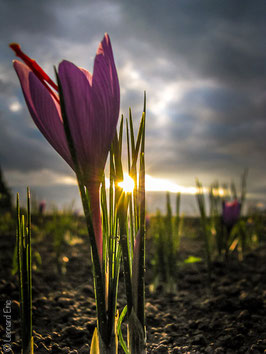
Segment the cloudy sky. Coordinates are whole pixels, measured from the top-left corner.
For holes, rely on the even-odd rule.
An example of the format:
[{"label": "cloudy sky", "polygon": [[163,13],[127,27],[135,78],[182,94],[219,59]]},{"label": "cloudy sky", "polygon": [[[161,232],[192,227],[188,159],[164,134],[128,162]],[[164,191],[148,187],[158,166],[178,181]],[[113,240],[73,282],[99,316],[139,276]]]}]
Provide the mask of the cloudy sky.
[{"label": "cloudy sky", "polygon": [[147,122],[146,155],[147,173],[154,178],[166,179],[173,184],[188,187],[194,186],[196,176],[207,186],[216,179],[222,182],[238,181],[244,168],[249,168],[248,189],[250,200],[264,200],[266,190],[265,148],[266,144],[266,0],[135,0],[105,1],[65,0],[25,1],[0,0],[1,21],[0,26],[1,47],[0,56],[0,162],[6,179],[13,191],[22,191],[25,185],[31,185],[40,199],[46,199],[48,203],[65,204],[78,197],[76,187],[71,184],[73,173],[63,160],[50,146],[38,131],[31,119],[23,99],[20,86],[12,65],[13,53],[8,47],[9,42],[18,42],[26,53],[37,61],[53,77],[53,65],[57,65],[62,59],[67,59],[92,71],[94,58],[98,44],[106,31],[110,35],[120,82],[121,94],[121,113],[127,115],[128,107],[132,107],[134,120],[137,126],[143,105],[143,91],[147,90]]}]

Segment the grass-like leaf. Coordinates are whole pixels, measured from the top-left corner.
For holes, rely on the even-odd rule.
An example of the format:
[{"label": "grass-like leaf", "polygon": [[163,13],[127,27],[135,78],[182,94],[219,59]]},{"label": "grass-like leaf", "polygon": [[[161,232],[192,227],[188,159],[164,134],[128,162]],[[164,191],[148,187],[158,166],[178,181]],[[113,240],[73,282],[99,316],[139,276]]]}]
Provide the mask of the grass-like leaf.
[{"label": "grass-like leaf", "polygon": [[121,326],[125,316],[126,316],[127,312],[127,304],[122,311],[119,317],[117,325],[117,332],[119,339],[119,341],[123,349],[126,354],[129,354],[129,352],[127,348],[127,346],[123,338]]}]

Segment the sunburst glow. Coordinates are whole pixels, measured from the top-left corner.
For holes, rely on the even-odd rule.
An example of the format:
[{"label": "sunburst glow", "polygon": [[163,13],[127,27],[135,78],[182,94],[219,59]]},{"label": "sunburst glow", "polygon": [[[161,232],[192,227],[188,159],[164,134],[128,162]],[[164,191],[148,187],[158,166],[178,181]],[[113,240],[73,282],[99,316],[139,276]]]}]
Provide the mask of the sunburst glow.
[{"label": "sunburst glow", "polygon": [[[178,193],[194,195],[197,193],[197,188],[192,186],[185,186],[177,184],[169,180],[160,178],[156,178],[146,174],[145,177],[145,188],[146,192],[165,192],[167,191],[171,193]],[[134,181],[129,175],[125,173],[124,176],[124,180],[118,183],[118,186],[122,188],[127,193],[132,193],[135,187]],[[71,176],[60,176],[60,182],[63,184],[73,185],[76,184],[76,179]],[[221,187],[219,190],[215,189],[213,194],[223,196],[225,192]],[[109,178],[105,178],[105,187],[109,190],[110,184]],[[209,193],[209,189],[203,186],[203,193]],[[59,178],[55,181],[59,182]]]},{"label": "sunburst glow", "polygon": [[126,193],[132,193],[135,187],[135,185],[134,181],[128,174],[124,174],[124,180],[118,183],[118,186],[122,188]]},{"label": "sunburst glow", "polygon": [[226,194],[224,189],[222,188],[214,188],[213,191],[213,195],[216,197],[224,197],[225,195]]}]

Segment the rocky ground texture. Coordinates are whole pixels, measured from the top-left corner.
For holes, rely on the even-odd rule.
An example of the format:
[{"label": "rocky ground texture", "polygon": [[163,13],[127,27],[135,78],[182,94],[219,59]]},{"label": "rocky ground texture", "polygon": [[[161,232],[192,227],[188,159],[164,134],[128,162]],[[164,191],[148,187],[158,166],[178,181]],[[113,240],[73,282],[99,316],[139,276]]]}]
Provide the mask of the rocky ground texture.
[{"label": "rocky ground texture", "polygon": [[[201,263],[189,264],[179,269],[176,280],[177,290],[173,293],[167,293],[162,285],[151,293],[149,284],[152,276],[150,269],[150,254],[147,255],[146,292],[147,353],[215,353],[219,354],[250,353],[264,353],[266,348],[266,247],[262,246],[248,253],[242,262],[232,261],[228,264],[216,261],[213,265],[211,284],[209,284],[205,266]],[[66,274],[59,276],[55,263],[55,255],[51,244],[47,240],[37,245],[42,258],[42,265],[33,272],[33,321],[35,353],[89,353],[89,347],[96,322],[94,297],[91,274],[89,245],[85,236],[79,238],[78,242],[65,250],[66,264]],[[20,353],[19,313],[19,298],[17,277],[11,275],[14,236],[0,236],[0,290],[1,302],[0,353]],[[11,345],[12,351],[4,346],[7,333],[6,323],[2,310],[6,305],[8,300],[12,302],[11,311],[12,320]],[[121,310],[126,301],[121,282],[119,307]],[[193,255],[192,249],[187,249],[187,255]]]}]

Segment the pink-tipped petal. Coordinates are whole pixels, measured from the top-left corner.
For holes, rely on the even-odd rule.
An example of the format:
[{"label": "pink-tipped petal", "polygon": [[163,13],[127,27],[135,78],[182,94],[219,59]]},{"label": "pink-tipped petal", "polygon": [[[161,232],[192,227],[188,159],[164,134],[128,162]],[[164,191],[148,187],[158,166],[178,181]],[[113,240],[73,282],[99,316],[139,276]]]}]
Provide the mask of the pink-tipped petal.
[{"label": "pink-tipped petal", "polygon": [[13,63],[14,68],[19,78],[22,89],[23,94],[27,105],[31,115],[34,121],[37,120],[37,114],[31,97],[29,85],[29,74],[31,71],[26,65],[17,60],[14,60]]},{"label": "pink-tipped petal", "polygon": [[44,87],[40,81],[33,72],[29,72],[29,83],[31,98],[35,108],[36,113],[37,113],[36,117],[33,117],[35,123],[40,130],[49,142],[54,148],[66,161],[73,169],[73,165],[70,153],[68,147],[65,135],[62,119],[60,113],[60,107],[56,100],[52,97],[48,90]]},{"label": "pink-tipped petal", "polygon": [[114,136],[119,115],[120,99],[120,94],[119,83],[109,36],[106,33],[97,50],[97,54],[95,58],[92,81],[94,112],[97,113],[97,119],[100,127],[101,127],[100,135],[103,143],[102,148],[102,152],[106,157]]},{"label": "pink-tipped petal", "polygon": [[[109,36],[106,33],[103,39],[98,48],[94,63],[93,78],[92,83],[93,89],[97,99],[99,100],[98,104],[104,101],[105,114],[105,123],[109,124],[110,127],[115,127],[118,119],[120,102],[120,91],[118,77],[115,64],[113,55],[112,48]],[[107,117],[108,121],[106,121]]]},{"label": "pink-tipped petal", "polygon": [[85,74],[85,75],[88,81],[90,86],[92,86],[92,74],[87,70],[81,67],[78,68]]},{"label": "pink-tipped petal", "polygon": [[16,60],[14,62],[14,67],[18,75],[26,102],[31,115],[36,125],[48,141],[72,168],[72,161],[68,150],[62,123],[59,112],[59,105],[31,70],[24,64]]}]

